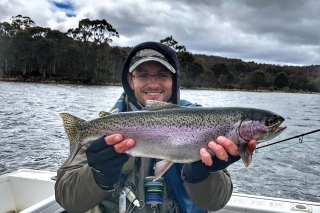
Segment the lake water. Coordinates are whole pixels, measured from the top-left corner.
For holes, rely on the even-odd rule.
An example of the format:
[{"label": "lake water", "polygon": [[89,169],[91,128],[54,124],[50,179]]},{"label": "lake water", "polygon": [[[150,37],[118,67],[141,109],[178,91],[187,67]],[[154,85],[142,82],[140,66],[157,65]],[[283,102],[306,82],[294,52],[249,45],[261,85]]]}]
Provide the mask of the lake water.
[{"label": "lake water", "polygon": [[[0,82],[0,175],[23,168],[56,171],[69,154],[69,143],[63,128],[59,113],[67,112],[87,120],[96,118],[101,110],[107,111],[111,108],[122,92],[122,87],[104,86],[65,85],[30,83]],[[235,190],[250,194],[305,200],[320,202],[320,131],[303,137],[302,143],[295,139],[261,149],[253,155],[253,161],[247,169],[240,160],[229,167],[235,186]],[[285,124],[288,128],[279,136],[268,143],[291,137],[315,130],[320,128],[320,94],[301,94],[279,93],[194,90],[181,90],[181,98],[207,106],[222,107],[226,106],[251,107],[271,110],[281,115],[286,119]]]}]

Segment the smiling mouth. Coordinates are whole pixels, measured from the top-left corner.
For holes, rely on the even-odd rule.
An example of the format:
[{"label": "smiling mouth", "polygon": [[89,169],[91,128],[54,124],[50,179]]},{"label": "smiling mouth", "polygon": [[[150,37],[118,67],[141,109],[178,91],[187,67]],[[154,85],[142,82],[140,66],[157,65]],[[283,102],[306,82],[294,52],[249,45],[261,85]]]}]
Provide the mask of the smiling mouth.
[{"label": "smiling mouth", "polygon": [[150,96],[156,96],[161,94],[163,92],[151,92],[147,93],[149,92],[144,93]]}]

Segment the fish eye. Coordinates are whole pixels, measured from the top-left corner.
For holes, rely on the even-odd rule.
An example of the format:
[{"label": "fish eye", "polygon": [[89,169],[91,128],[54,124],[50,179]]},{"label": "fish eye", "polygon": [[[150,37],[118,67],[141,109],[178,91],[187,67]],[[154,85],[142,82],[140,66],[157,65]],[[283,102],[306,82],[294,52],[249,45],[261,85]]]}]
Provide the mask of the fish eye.
[{"label": "fish eye", "polygon": [[270,117],[266,119],[265,125],[267,126],[271,126],[277,124],[279,121],[278,117]]}]

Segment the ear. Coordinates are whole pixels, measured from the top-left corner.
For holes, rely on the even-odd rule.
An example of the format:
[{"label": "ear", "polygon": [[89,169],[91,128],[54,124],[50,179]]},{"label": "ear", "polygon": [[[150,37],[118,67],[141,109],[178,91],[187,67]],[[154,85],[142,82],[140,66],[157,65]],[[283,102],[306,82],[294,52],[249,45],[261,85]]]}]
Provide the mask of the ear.
[{"label": "ear", "polygon": [[128,73],[126,77],[127,77],[127,80],[132,90],[134,90],[134,85],[132,77],[132,75]]}]

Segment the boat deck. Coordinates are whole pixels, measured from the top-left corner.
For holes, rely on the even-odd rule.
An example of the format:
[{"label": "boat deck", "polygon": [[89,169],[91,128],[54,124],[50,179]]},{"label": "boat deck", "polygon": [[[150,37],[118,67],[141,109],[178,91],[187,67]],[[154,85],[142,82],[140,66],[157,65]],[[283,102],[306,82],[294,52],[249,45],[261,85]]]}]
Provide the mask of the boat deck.
[{"label": "boat deck", "polygon": [[54,191],[54,187],[55,181],[51,179],[57,174],[53,172],[42,171],[36,170],[22,169],[12,173],[7,174],[0,176],[0,213],[15,212],[25,213],[38,212],[58,212],[62,212],[63,210],[55,201]]},{"label": "boat deck", "polygon": [[[55,181],[51,179],[56,176],[56,172],[52,172],[36,170],[23,169],[15,172],[0,176],[0,213],[16,212],[25,213],[60,213],[65,210],[55,201],[54,190]],[[320,203],[286,199],[251,195],[234,192],[228,204],[222,209],[216,212],[221,213],[320,213]]]}]

